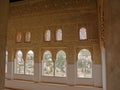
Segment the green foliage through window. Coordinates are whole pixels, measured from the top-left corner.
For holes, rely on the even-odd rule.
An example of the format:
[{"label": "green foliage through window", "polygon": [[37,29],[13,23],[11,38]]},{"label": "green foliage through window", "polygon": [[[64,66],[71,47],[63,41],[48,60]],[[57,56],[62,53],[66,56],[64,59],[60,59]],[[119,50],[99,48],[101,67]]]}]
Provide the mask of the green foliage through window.
[{"label": "green foliage through window", "polygon": [[92,78],[92,64],[91,55],[90,51],[86,49],[84,49],[80,50],[80,52],[78,54],[77,68],[77,73],[78,77],[83,78]]}]

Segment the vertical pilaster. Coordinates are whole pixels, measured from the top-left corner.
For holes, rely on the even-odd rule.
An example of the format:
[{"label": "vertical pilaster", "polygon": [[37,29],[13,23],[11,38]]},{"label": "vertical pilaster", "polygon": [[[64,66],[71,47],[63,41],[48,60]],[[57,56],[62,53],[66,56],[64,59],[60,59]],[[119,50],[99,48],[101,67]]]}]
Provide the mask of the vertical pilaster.
[{"label": "vertical pilaster", "polygon": [[104,6],[105,23],[105,39],[106,43],[105,41],[106,53],[106,67],[107,81],[106,79],[107,85],[107,90],[120,90],[120,83],[119,85],[120,81],[120,0],[104,0],[105,6],[104,4],[105,8]]},{"label": "vertical pilaster", "polygon": [[75,54],[74,56],[75,53],[74,48],[70,47],[68,53],[69,51],[67,59],[68,64],[67,67],[67,84],[70,85],[75,85],[76,72],[75,68],[76,70],[75,65],[75,60],[74,62],[75,58]]},{"label": "vertical pilaster", "polygon": [[6,42],[7,28],[8,13],[8,1],[10,0],[0,0],[0,90],[4,90],[5,76],[5,56],[6,54],[5,55],[6,51]]},{"label": "vertical pilaster", "polygon": [[34,59],[34,80],[35,82],[39,82],[39,68],[40,70],[39,65],[39,61],[40,63],[39,58],[39,49],[35,49],[34,56],[35,54]]}]

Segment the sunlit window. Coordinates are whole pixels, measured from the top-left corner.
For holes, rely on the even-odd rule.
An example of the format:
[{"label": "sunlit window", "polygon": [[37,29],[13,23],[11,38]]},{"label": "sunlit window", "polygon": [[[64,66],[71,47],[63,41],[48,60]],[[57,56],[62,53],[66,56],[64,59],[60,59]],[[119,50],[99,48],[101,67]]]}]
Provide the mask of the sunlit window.
[{"label": "sunlit window", "polygon": [[25,67],[25,74],[30,75],[34,75],[34,54],[32,50],[28,51],[28,52],[26,56]]},{"label": "sunlit window", "polygon": [[31,32],[26,32],[25,35],[25,42],[30,42],[31,40]]},{"label": "sunlit window", "polygon": [[56,32],[56,39],[57,41],[61,41],[62,39],[62,30],[60,29],[59,28]]},{"label": "sunlit window", "polygon": [[66,77],[66,53],[65,52],[61,50],[61,51],[58,52],[56,56],[55,69],[55,76],[62,77]]},{"label": "sunlit window", "polygon": [[15,62],[14,69],[16,74],[24,74],[24,65],[23,54],[21,50],[18,50],[16,53],[15,58]]},{"label": "sunlit window", "polygon": [[79,32],[79,34],[80,40],[84,40],[87,39],[87,35],[86,28],[81,28]]},{"label": "sunlit window", "polygon": [[43,55],[42,68],[42,75],[45,76],[53,76],[54,74],[54,64],[52,59],[52,55],[50,51],[45,51]]},{"label": "sunlit window", "polygon": [[45,41],[50,41],[51,39],[51,31],[49,30],[48,29],[45,33]]},{"label": "sunlit window", "polygon": [[78,54],[77,68],[77,74],[78,78],[92,78],[92,62],[91,55],[90,51],[86,49],[84,49],[80,50],[80,52]]},{"label": "sunlit window", "polygon": [[16,37],[16,42],[21,42],[22,40],[22,33],[21,32],[17,32]]},{"label": "sunlit window", "polygon": [[8,51],[6,51],[6,57],[5,68],[5,73],[7,73],[7,69],[8,61]]}]

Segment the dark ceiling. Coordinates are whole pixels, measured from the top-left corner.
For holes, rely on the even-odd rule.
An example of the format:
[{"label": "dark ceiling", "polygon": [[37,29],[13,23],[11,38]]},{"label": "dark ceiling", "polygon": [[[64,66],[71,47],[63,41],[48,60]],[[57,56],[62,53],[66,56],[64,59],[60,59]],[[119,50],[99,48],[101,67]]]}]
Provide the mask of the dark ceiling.
[{"label": "dark ceiling", "polygon": [[22,1],[24,0],[10,0],[10,3],[15,2]]}]

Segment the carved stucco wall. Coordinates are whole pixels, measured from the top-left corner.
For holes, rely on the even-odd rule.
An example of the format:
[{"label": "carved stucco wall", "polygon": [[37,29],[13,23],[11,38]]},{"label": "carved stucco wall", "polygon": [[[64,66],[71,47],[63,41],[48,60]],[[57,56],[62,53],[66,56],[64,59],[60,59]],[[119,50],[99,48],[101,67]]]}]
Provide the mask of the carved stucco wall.
[{"label": "carved stucco wall", "polygon": [[[42,56],[42,51],[46,50],[47,49],[51,49],[54,54],[53,58],[55,58],[56,50],[58,50],[62,49],[66,51],[68,63],[75,63],[77,58],[77,50],[79,50],[82,48],[90,48],[91,52],[92,54],[93,52],[93,62],[97,64],[101,64],[100,51],[99,43],[98,24],[98,19],[97,12],[98,14],[97,7],[97,0],[53,0],[55,1],[47,0],[44,0],[36,2],[32,2],[26,3],[28,2],[22,2],[14,4],[11,4],[10,9],[9,23],[8,28],[9,26],[8,32],[9,32],[7,36],[7,46],[9,53],[13,53],[8,57],[10,57],[10,61],[13,60],[14,55],[16,50],[20,49],[23,50],[23,53],[30,49],[34,51],[36,56],[35,57],[35,61],[36,63],[41,62]],[[87,29],[88,39],[84,41],[80,41],[79,38],[79,30],[81,27],[85,27]],[[63,31],[63,39],[60,43],[55,40],[56,31],[60,27]],[[44,34],[47,29],[50,29],[52,33],[52,38],[51,42],[45,42],[44,39]],[[32,35],[31,42],[29,43],[25,43],[24,40],[24,35],[26,31],[30,31]],[[21,43],[17,43],[15,42],[16,38],[16,32],[18,32],[19,31],[23,32],[22,33],[22,41]]]}]

